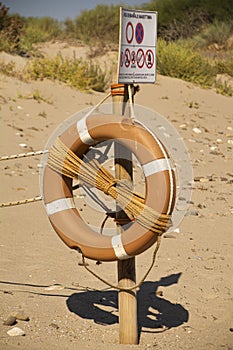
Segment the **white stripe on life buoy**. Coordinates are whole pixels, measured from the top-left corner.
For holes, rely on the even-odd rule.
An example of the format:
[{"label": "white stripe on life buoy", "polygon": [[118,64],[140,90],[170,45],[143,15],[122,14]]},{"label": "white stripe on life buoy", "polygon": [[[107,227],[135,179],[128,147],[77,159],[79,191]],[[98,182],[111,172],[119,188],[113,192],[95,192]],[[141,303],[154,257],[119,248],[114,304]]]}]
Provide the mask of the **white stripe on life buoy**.
[{"label": "white stripe on life buoy", "polygon": [[173,169],[172,168],[172,164],[170,160],[171,159],[156,159],[146,164],[142,165],[142,168],[146,177],[162,171],[169,170]]},{"label": "white stripe on life buoy", "polygon": [[59,199],[45,205],[46,210],[48,215],[49,216],[58,212],[69,209],[76,208],[75,205],[73,198],[61,198],[63,199]]},{"label": "white stripe on life buoy", "polygon": [[[172,169],[173,171],[172,166],[170,167],[167,168],[169,169],[165,169],[169,171],[170,190],[170,197],[169,204],[167,212],[169,213],[172,207],[173,200],[175,192],[174,189],[175,183],[173,178]],[[170,161],[163,146],[160,141],[152,131],[145,125],[141,122],[137,120],[137,124],[138,123],[144,127],[154,138],[158,144],[160,148],[163,153],[164,157],[165,160]]]},{"label": "white stripe on life buoy", "polygon": [[116,257],[121,260],[131,258],[127,254],[122,243],[121,236],[120,234],[112,237],[112,246],[114,250]]},{"label": "white stripe on life buoy", "polygon": [[87,126],[86,121],[87,118],[85,117],[83,118],[77,122],[77,130],[80,137],[80,138],[84,144],[93,145],[93,143],[95,143],[94,139],[90,136]]}]

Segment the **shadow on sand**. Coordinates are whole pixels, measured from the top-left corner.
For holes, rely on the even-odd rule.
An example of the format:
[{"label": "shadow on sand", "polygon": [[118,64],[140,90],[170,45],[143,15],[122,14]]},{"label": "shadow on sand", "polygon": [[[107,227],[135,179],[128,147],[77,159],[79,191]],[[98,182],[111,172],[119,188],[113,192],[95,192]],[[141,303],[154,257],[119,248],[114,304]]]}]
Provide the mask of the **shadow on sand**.
[{"label": "shadow on sand", "polygon": [[[158,332],[158,329],[165,327],[168,329],[179,326],[188,321],[189,313],[181,304],[174,304],[162,297],[156,295],[159,286],[167,287],[177,283],[182,273],[174,274],[162,278],[157,282],[148,281],[143,283],[137,293],[138,307],[138,319],[139,337],[143,327],[143,332]],[[67,300],[67,305],[70,311],[85,319],[93,319],[95,323],[106,325],[110,325],[118,323],[118,317],[116,314],[118,310],[118,291],[89,291],[72,294]]]}]

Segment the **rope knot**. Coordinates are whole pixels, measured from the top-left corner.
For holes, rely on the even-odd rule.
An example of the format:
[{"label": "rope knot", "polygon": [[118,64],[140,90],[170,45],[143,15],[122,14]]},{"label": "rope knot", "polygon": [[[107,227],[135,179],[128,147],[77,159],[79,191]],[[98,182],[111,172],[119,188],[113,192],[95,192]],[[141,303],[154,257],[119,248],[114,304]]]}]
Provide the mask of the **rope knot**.
[{"label": "rope knot", "polygon": [[116,179],[112,179],[114,180],[110,180],[112,181],[108,183],[103,187],[103,192],[107,195],[109,195],[109,192],[110,188],[114,186],[118,181]]}]

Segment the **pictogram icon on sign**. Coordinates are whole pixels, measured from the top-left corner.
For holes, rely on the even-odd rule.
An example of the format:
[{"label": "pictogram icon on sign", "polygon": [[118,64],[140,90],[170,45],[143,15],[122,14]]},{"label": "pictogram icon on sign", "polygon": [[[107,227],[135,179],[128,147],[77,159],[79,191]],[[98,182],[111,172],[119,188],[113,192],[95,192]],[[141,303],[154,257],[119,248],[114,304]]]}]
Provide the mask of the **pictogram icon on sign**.
[{"label": "pictogram icon on sign", "polygon": [[125,52],[125,61],[124,59],[125,63],[125,66],[128,68],[130,64],[130,53],[129,49],[126,49]]},{"label": "pictogram icon on sign", "polygon": [[145,59],[146,65],[149,69],[153,67],[154,63],[154,52],[153,54],[152,49],[151,51],[150,49],[146,51]]},{"label": "pictogram icon on sign", "polygon": [[132,51],[131,54],[131,61],[133,65],[136,63],[136,56],[135,51]]},{"label": "pictogram icon on sign", "polygon": [[136,58],[137,64],[139,68],[142,68],[144,64],[144,51],[141,49],[140,48],[137,52]]},{"label": "pictogram icon on sign", "polygon": [[135,37],[138,44],[141,44],[143,40],[144,36],[144,29],[142,24],[140,23],[139,22],[136,26],[135,33]]},{"label": "pictogram icon on sign", "polygon": [[130,44],[132,42],[134,34],[134,31],[133,26],[131,22],[128,22],[126,26],[126,38],[128,43]]}]

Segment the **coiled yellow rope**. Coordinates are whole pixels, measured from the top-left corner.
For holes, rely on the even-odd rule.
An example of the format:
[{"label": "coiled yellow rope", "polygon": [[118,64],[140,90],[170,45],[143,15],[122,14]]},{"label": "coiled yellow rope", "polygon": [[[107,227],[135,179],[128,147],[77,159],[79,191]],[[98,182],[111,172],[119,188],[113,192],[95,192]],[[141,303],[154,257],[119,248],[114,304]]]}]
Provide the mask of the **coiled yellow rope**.
[{"label": "coiled yellow rope", "polygon": [[112,174],[107,169],[102,167],[95,159],[88,163],[85,162],[64,145],[64,143],[58,138],[50,150],[48,160],[48,166],[55,171],[68,177],[73,178],[77,178],[82,181],[91,186],[93,186],[114,198],[120,207],[127,213],[132,214],[135,219],[144,227],[159,235],[163,234],[167,230],[170,225],[170,215],[158,213],[153,209],[145,205],[143,197],[131,191],[130,187],[120,180],[114,178]]}]

